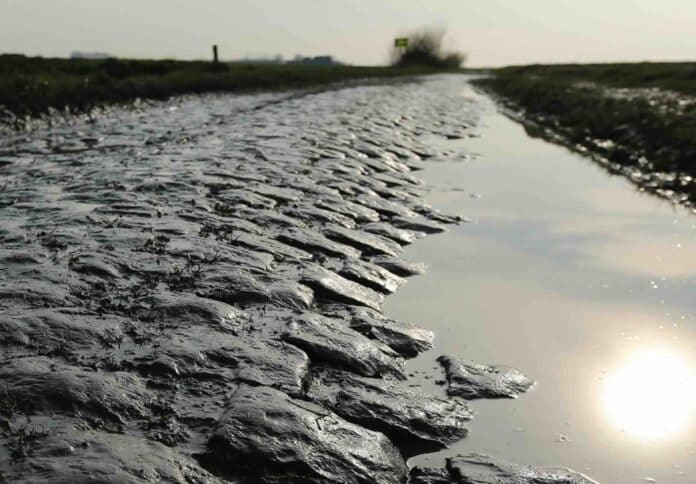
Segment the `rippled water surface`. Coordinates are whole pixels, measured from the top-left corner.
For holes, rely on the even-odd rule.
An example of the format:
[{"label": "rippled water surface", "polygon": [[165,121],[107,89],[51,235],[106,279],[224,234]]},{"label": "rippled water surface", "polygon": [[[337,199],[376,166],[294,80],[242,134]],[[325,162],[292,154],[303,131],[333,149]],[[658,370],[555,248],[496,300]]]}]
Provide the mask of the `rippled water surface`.
[{"label": "rippled water surface", "polygon": [[[524,129],[497,112],[490,101],[478,138],[437,143],[457,152],[479,154],[429,166],[420,176],[435,187],[426,200],[449,213],[462,213],[477,221],[410,245],[406,256],[426,263],[430,269],[387,300],[386,314],[397,319],[420,323],[436,332],[436,347],[410,365],[427,383],[434,381],[433,359],[444,352],[487,363],[505,364],[523,369],[538,382],[533,390],[519,399],[472,402],[476,413],[469,436],[449,450],[412,460],[437,464],[441,457],[464,451],[480,451],[526,464],[569,466],[605,483],[666,482],[694,482],[696,474],[696,423],[694,377],[696,356],[696,218],[692,213],[640,192],[623,178],[613,177],[587,159],[525,134]],[[461,96],[479,97],[469,88],[464,88]]]}]

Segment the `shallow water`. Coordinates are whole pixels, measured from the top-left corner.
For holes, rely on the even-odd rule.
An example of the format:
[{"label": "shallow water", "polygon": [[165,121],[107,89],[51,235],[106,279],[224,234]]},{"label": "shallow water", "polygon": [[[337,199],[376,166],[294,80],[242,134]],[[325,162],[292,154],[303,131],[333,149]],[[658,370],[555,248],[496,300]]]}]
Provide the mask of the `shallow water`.
[{"label": "shallow water", "polygon": [[427,386],[440,377],[434,359],[445,353],[484,363],[504,364],[523,369],[537,381],[535,389],[516,400],[475,401],[470,437],[442,452],[412,459],[411,463],[440,464],[442,457],[466,451],[478,451],[523,464],[561,465],[573,468],[605,483],[693,482],[696,471],[696,396],[694,372],[696,359],[696,217],[688,211],[639,191],[625,179],[609,175],[594,163],[560,147],[526,136],[524,129],[497,112],[493,104],[464,86],[461,94],[488,105],[482,120],[481,137],[452,141],[432,141],[463,155],[428,167],[418,175],[434,188],[425,199],[440,210],[470,216],[477,222],[450,228],[450,232],[422,239],[406,249],[406,258],[425,262],[429,269],[386,300],[385,314],[396,319],[417,323],[436,332],[435,348],[412,361],[410,367]]}]

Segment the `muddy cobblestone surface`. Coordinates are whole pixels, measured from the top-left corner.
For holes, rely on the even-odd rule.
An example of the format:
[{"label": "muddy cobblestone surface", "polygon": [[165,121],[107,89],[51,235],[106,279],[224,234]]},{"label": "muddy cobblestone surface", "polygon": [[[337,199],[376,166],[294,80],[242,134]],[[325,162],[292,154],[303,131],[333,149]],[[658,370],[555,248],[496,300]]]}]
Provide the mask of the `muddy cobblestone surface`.
[{"label": "muddy cobblestone surface", "polygon": [[[382,300],[424,267],[401,258],[402,247],[429,233],[440,232],[461,219],[440,213],[423,202],[417,171],[427,163],[452,155],[430,150],[426,136],[465,137],[476,123],[479,106],[458,95],[465,80],[454,75],[391,85],[363,86],[309,93],[189,97],[130,110],[110,109],[93,119],[73,120],[23,133],[6,132],[0,140],[0,444],[0,481],[58,483],[115,482],[404,482],[409,479],[406,457],[435,450],[464,437],[471,414],[467,396],[509,396],[528,387],[527,379],[511,390],[500,386],[493,370],[472,379],[449,370],[451,397],[425,394],[408,383],[403,361],[431,347],[432,332],[383,317]],[[531,469],[489,465],[482,456],[449,460],[446,469],[412,469],[412,482],[468,482],[467,469],[490,476],[473,482],[527,481]],[[544,482],[585,482],[551,477],[543,474]]]}]

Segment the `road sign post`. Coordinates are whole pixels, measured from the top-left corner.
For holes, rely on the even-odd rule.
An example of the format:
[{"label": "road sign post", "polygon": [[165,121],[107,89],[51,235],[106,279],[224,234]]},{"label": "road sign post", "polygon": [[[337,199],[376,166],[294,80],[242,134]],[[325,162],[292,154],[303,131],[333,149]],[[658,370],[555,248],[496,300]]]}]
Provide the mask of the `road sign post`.
[{"label": "road sign post", "polygon": [[403,56],[408,46],[408,41],[410,40],[406,37],[395,38],[394,44],[395,48],[400,49],[401,56],[403,57]]},{"label": "road sign post", "polygon": [[396,38],[395,41],[395,47],[400,48],[404,48],[408,47],[408,43],[409,39],[406,37],[402,37],[400,38]]}]

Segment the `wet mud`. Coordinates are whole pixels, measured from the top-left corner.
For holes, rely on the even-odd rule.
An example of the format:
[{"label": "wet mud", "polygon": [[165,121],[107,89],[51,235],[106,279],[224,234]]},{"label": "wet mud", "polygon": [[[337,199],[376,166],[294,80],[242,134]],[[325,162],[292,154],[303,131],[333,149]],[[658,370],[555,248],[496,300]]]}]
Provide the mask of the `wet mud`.
[{"label": "wet mud", "polygon": [[426,268],[401,258],[402,246],[464,220],[460,216],[442,214],[424,203],[417,171],[427,163],[453,156],[430,149],[425,136],[466,137],[476,123],[480,106],[458,94],[465,80],[459,76],[440,76],[404,84],[354,87],[304,95],[271,94],[248,96],[215,95],[181,98],[136,109],[112,109],[95,118],[77,118],[23,132],[5,132],[0,140],[0,459],[0,480],[11,482],[343,482],[590,482],[576,476],[492,462],[482,455],[451,458],[444,469],[407,469],[407,457],[439,449],[466,436],[470,398],[514,396],[530,387],[533,380],[515,370],[461,363],[457,355],[441,359],[449,395],[431,395],[409,383],[406,361],[431,347],[434,335],[426,329],[388,319],[381,313],[384,298]]}]

